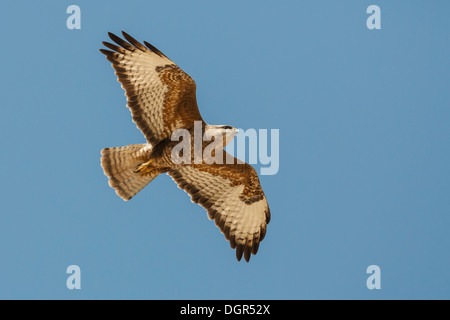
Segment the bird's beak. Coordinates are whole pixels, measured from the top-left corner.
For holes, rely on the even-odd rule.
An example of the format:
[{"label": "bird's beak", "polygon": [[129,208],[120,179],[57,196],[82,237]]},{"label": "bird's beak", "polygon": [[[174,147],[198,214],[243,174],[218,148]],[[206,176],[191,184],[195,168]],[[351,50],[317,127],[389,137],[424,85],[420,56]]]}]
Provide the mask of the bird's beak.
[{"label": "bird's beak", "polygon": [[234,128],[235,133],[239,133],[239,130],[235,128],[235,130]]}]

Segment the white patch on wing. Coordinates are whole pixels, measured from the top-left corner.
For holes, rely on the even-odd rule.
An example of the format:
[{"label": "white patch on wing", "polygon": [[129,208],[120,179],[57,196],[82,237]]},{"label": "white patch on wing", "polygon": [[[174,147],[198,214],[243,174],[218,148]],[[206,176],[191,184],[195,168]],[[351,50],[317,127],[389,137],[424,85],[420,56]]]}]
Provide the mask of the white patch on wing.
[{"label": "white patch on wing", "polygon": [[[144,51],[136,50],[133,52],[128,52],[122,55],[120,60],[117,64],[117,66],[126,70],[126,83],[120,86],[126,91],[129,85],[133,85],[133,94],[130,96],[126,93],[127,99],[130,104],[138,98],[140,102],[142,111],[142,118],[147,119],[152,119],[152,123],[147,123],[157,135],[162,135],[164,130],[163,117],[163,107],[165,96],[169,89],[159,78],[159,74],[156,70],[157,67],[163,67],[168,64],[173,65],[171,61],[165,57],[161,57],[149,50]],[[125,71],[119,70],[114,73],[119,77]],[[137,122],[133,119],[135,123]]]}]

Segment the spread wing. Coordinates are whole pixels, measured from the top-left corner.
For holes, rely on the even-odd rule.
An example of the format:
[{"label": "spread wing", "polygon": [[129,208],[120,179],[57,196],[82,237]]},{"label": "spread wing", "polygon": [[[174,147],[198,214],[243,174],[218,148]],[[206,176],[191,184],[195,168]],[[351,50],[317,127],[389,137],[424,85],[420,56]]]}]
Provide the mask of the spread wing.
[{"label": "spread wing", "polygon": [[239,262],[243,254],[245,259],[248,262],[252,254],[256,254],[260,243],[265,237],[267,224],[270,220],[270,210],[255,169],[249,164],[238,164],[203,164],[184,166],[179,169],[167,172],[175,182],[191,196],[192,202],[200,204],[207,210],[209,219],[214,219],[215,223],[230,242],[231,247],[236,249],[236,255]]},{"label": "spread wing", "polygon": [[99,49],[112,64],[119,81],[125,91],[128,107],[131,111],[133,120],[144,135],[149,143],[155,144],[166,138],[170,138],[172,132],[176,129],[183,128],[188,129],[194,126],[194,121],[203,121],[196,102],[196,85],[194,80],[154,46],[144,41],[145,46],[124,32],[121,33],[128,42],[109,32],[109,36],[116,44],[102,42],[105,46],[112,50]]}]

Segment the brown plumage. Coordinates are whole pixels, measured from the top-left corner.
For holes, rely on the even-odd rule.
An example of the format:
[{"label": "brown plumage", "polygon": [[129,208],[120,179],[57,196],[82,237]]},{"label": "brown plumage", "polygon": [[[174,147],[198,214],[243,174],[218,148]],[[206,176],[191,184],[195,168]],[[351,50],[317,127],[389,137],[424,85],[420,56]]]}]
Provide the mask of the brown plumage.
[{"label": "brown plumage", "polygon": [[[248,262],[252,254],[257,254],[260,242],[265,238],[267,225],[270,220],[270,210],[255,169],[248,164],[239,161],[227,153],[223,153],[223,163],[208,164],[203,158],[200,162],[180,163],[176,164],[173,160],[172,149],[180,142],[171,140],[172,134],[178,129],[184,129],[193,134],[195,122],[200,123],[202,128],[202,136],[207,132],[217,132],[227,139],[235,134],[236,129],[230,133],[229,126],[210,126],[203,121],[198,108],[196,98],[196,86],[195,81],[159,50],[144,41],[145,46],[123,31],[124,40],[111,33],[108,34],[114,43],[102,42],[110,50],[100,49],[111,63],[127,97],[127,106],[131,111],[133,120],[144,135],[148,143],[116,148],[107,148],[102,150],[101,166],[109,179],[109,183],[124,200],[129,200],[161,173],[166,173],[171,176],[178,186],[189,194],[193,202],[199,204],[207,210],[209,219],[214,219],[216,224],[236,251],[237,260],[243,257]],[[194,139],[191,139],[191,150],[195,150]],[[204,151],[208,143],[203,142],[202,147]]]}]

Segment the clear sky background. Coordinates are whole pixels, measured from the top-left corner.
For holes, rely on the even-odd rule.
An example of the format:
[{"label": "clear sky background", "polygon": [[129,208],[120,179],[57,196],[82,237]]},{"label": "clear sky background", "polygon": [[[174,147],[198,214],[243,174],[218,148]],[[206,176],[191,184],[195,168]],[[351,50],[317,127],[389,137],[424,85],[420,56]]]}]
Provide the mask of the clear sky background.
[{"label": "clear sky background", "polygon": [[[450,1],[85,1],[0,1],[2,75],[0,81],[2,107],[0,120],[1,150],[0,298],[55,299],[450,299],[450,87]],[[144,142],[144,138],[131,119],[123,92],[109,63],[98,50],[110,31],[118,34],[123,30],[156,46],[196,80],[199,107],[204,119],[211,124],[230,124],[238,128],[280,129],[280,167],[277,175],[260,177],[273,214],[266,237],[249,263],[235,261],[235,252],[200,206],[190,203],[189,198],[167,175],[160,176],[128,203],[123,201],[110,188],[100,166],[100,149]],[[66,268],[73,263],[81,268],[81,290],[66,289]],[[366,267],[377,264],[381,269],[381,290],[366,289]],[[81,8],[81,30],[66,29],[67,7],[74,3]],[[381,30],[368,30],[366,8],[373,3],[381,7]]]}]

